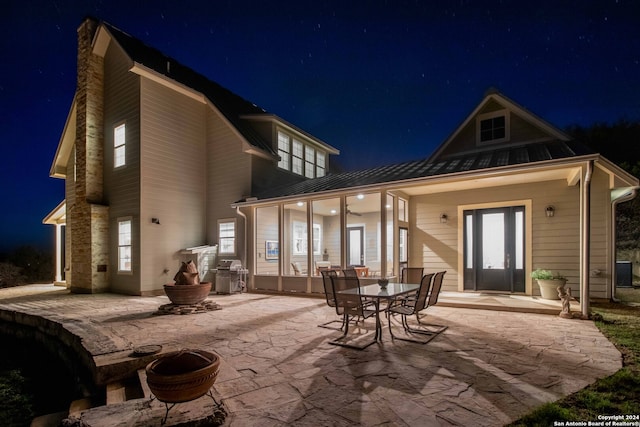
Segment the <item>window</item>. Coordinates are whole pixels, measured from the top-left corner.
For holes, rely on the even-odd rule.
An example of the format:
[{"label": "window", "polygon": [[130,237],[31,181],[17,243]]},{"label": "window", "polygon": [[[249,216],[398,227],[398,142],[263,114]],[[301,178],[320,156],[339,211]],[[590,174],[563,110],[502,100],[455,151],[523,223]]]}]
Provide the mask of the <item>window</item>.
[{"label": "window", "polygon": [[293,238],[292,245],[292,255],[307,255],[307,224],[303,222],[294,221],[293,223],[292,234]]},{"label": "window", "polygon": [[218,232],[219,254],[236,254],[236,224],[235,220],[220,220],[218,223]]},{"label": "window", "polygon": [[400,228],[399,233],[399,262],[404,263],[408,262],[408,228]]},{"label": "window", "polygon": [[478,116],[477,129],[477,138],[478,142],[483,143],[503,142],[509,139],[509,113],[503,110]]},{"label": "window", "polygon": [[[308,246],[307,241],[308,236],[307,233],[307,224],[303,222],[294,221],[292,230],[293,242],[292,251],[293,255],[306,255]],[[315,255],[322,255],[321,246],[322,242],[321,237],[322,230],[320,224],[313,224],[313,233],[312,237],[313,253]]]},{"label": "window", "polygon": [[132,223],[130,219],[118,220],[118,272],[132,272],[132,266],[131,261],[132,255],[132,250],[131,246],[132,240]]},{"label": "window", "polygon": [[326,164],[327,160],[326,153],[317,149],[313,144],[306,144],[302,141],[291,136],[283,132],[278,131],[277,135],[278,139],[278,154],[279,156],[278,167],[282,169],[288,170],[298,175],[302,175],[308,178],[321,177],[326,175]]},{"label": "window", "polygon": [[407,202],[405,199],[399,198],[398,201],[398,217],[399,221],[403,221],[407,222],[408,220]]},{"label": "window", "polygon": [[114,169],[126,165],[125,148],[126,137],[125,132],[125,124],[121,124],[114,128]]},{"label": "window", "polygon": [[313,253],[315,255],[321,255],[321,249],[322,239],[321,241],[322,232],[321,225],[319,224],[313,224],[313,237],[312,235]]},{"label": "window", "polygon": [[292,145],[292,172],[301,175],[303,174],[303,144],[299,141],[294,139]]},{"label": "window", "polygon": [[290,149],[290,142],[289,137],[285,134],[278,132],[278,152],[280,159],[277,166],[283,169],[289,170],[290,166],[290,156],[291,158]]},{"label": "window", "polygon": [[325,175],[326,166],[325,165],[325,154],[321,152],[317,152],[316,155],[316,177],[321,177]]},{"label": "window", "polygon": [[313,178],[315,175],[315,150],[309,146],[305,146],[305,176],[308,178]]}]

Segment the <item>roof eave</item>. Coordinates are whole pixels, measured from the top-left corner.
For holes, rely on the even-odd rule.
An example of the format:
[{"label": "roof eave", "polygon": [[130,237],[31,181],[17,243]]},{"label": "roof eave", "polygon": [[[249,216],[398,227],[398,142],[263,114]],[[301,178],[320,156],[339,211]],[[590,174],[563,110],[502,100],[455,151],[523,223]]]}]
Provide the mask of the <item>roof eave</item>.
[{"label": "roof eave", "polygon": [[483,178],[539,170],[546,168],[550,169],[564,166],[569,167],[576,167],[590,160],[597,160],[601,158],[597,153],[575,157],[534,162],[523,165],[512,165],[444,174],[381,182],[351,187],[346,187],[309,193],[305,193],[262,199],[253,198],[247,201],[233,203],[232,207],[243,207],[264,204],[276,203],[280,201],[287,201],[293,199],[298,199],[302,196],[313,198],[360,191],[372,191],[380,189],[393,190],[399,190],[404,187],[420,185],[427,183],[439,183],[439,181]]},{"label": "roof eave", "polygon": [[329,154],[340,155],[340,150],[314,136],[293,124],[274,114],[268,113],[264,114],[251,114],[241,115],[240,118],[249,120],[264,121],[269,121],[277,124],[283,127],[287,128],[287,130],[297,133],[306,138],[311,140],[325,148]]},{"label": "roof eave", "polygon": [[66,119],[65,123],[52,164],[50,169],[49,176],[55,178],[66,178],[66,169],[69,157],[75,143],[76,122],[76,96],[74,95],[69,112]]}]

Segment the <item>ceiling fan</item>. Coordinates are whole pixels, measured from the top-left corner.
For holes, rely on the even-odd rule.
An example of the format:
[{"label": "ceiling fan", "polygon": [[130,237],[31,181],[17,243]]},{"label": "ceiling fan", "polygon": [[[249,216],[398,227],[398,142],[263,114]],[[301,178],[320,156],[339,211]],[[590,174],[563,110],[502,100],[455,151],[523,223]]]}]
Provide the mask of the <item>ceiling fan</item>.
[{"label": "ceiling fan", "polygon": [[348,205],[346,205],[346,213],[347,215],[362,216],[362,214],[360,213],[351,211],[348,207]]}]

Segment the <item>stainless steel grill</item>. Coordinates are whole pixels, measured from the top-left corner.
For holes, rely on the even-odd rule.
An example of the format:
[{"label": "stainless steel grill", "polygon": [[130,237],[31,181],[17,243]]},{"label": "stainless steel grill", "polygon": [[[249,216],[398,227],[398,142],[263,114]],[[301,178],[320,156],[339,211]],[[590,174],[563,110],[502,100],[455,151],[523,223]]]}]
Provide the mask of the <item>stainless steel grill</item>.
[{"label": "stainless steel grill", "polygon": [[221,294],[227,294],[245,291],[246,283],[246,275],[248,270],[243,267],[241,261],[237,259],[229,259],[227,260],[220,260],[217,265],[216,271],[215,292]]}]

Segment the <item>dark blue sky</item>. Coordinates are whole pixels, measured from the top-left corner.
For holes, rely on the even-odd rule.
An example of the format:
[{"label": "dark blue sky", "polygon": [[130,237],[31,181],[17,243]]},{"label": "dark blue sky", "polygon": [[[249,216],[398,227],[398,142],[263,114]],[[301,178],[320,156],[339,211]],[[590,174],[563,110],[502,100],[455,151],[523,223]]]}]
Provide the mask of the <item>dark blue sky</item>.
[{"label": "dark blue sky", "polygon": [[127,32],[271,112],[295,124],[341,150],[341,163],[352,169],[425,157],[459,125],[482,98],[486,89],[493,87],[558,127],[640,118],[640,2],[634,0],[564,1],[337,1],[307,0],[271,2],[242,0],[217,1],[69,0],[10,0],[2,9],[0,20],[0,87],[2,151],[0,158],[0,252],[19,244],[51,245],[53,227],[41,225],[41,219],[63,199],[63,181],[47,177],[75,90],[76,29],[87,14],[98,17]]}]

